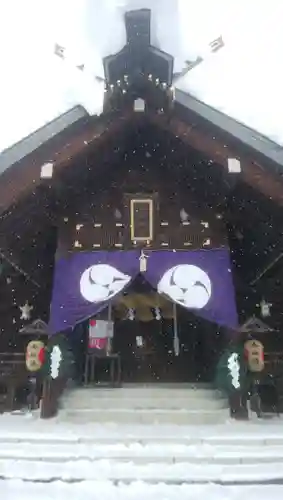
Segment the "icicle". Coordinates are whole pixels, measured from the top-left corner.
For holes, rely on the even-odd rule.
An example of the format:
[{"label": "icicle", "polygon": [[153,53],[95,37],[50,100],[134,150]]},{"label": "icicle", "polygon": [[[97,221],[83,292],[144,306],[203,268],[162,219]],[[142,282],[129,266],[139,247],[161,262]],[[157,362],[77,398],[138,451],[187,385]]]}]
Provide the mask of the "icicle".
[{"label": "icicle", "polygon": [[174,352],[175,356],[179,356],[180,352],[180,346],[178,334],[177,315],[177,308],[175,302],[173,305],[173,319],[174,335],[173,344]]}]

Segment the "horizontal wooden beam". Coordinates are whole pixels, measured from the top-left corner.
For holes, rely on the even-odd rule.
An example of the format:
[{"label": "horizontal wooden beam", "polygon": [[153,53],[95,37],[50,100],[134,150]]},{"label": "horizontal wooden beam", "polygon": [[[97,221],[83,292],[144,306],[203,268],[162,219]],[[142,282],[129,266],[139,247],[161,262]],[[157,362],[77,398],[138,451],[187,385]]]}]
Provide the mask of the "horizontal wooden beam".
[{"label": "horizontal wooden beam", "polygon": [[239,175],[242,180],[281,206],[283,206],[283,179],[277,174],[273,172],[268,172],[268,166],[264,167],[260,165],[247,155],[242,154],[233,147],[219,139],[216,135],[213,126],[211,133],[204,133],[199,126],[194,126],[186,123],[174,117],[169,120],[165,115],[151,115],[151,121],[160,127],[172,133],[179,138],[214,161],[227,169],[228,176],[228,158],[240,158],[242,171]]}]

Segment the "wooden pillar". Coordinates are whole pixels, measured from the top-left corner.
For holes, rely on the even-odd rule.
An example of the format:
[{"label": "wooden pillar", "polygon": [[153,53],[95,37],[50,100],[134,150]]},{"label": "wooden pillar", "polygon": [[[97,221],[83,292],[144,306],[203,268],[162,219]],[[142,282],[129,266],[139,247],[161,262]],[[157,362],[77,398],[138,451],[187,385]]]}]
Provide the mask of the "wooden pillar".
[{"label": "wooden pillar", "polygon": [[51,395],[51,382],[49,378],[46,378],[44,381],[43,386],[41,403],[40,410],[40,417],[44,419],[45,418],[50,418],[52,412],[51,411],[50,405]]},{"label": "wooden pillar", "polygon": [[230,417],[236,420],[248,420],[249,418],[248,414],[247,401],[247,394],[242,390],[238,390],[240,391],[234,391],[230,394],[229,399]]}]

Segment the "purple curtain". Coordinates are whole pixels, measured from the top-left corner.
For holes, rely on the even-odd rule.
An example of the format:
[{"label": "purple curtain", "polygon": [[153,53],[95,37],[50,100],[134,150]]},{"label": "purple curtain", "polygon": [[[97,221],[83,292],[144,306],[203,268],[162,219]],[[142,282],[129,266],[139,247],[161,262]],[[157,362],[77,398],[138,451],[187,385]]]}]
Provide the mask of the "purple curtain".
[{"label": "purple curtain", "polygon": [[[229,252],[227,248],[213,250],[177,251],[151,251],[145,252],[147,257],[147,268],[143,275],[158,292],[166,295],[174,302],[192,311],[203,318],[232,329],[238,327],[238,321],[230,261]],[[54,333],[72,328],[78,323],[98,313],[108,305],[118,294],[124,290],[137,275],[140,269],[140,251],[100,251],[75,253],[56,261],[49,323],[50,333]]]},{"label": "purple curtain", "polygon": [[97,251],[88,253],[75,253],[65,258],[61,258],[56,262],[53,287],[53,292],[51,304],[49,326],[51,334],[72,328],[78,323],[96,314],[108,305],[110,301],[126,287],[135,278],[139,271],[139,252],[135,251]]},{"label": "purple curtain", "polygon": [[168,296],[174,302],[192,311],[199,316],[223,326],[234,328],[238,326],[238,320],[229,252],[225,247],[220,249],[180,251],[155,251],[147,252],[147,269],[144,276],[157,291]]}]

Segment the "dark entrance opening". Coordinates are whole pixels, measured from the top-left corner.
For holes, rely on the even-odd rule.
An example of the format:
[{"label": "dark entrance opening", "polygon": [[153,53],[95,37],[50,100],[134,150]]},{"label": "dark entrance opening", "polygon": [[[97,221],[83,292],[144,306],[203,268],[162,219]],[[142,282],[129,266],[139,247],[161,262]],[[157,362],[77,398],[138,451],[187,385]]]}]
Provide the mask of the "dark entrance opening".
[{"label": "dark entrance opening", "polygon": [[177,307],[178,325],[178,334],[180,346],[180,351],[178,357],[175,353],[174,346],[174,329],[172,320],[167,319],[144,322],[140,321],[116,321],[113,346],[115,352],[120,354],[122,362],[123,381],[140,383],[159,382],[211,382],[214,378],[216,365],[225,343],[225,338],[222,332],[214,326],[206,322],[197,320],[187,312],[184,313]]},{"label": "dark entrance opening", "polygon": [[[142,275],[138,275],[125,293],[116,299],[112,305],[111,316],[114,323],[114,336],[112,340],[112,352],[121,355],[122,382],[127,383],[202,382],[208,382],[213,380],[217,362],[226,340],[223,330],[216,325],[197,317],[185,309],[178,306],[174,307],[172,303],[163,297],[159,298],[155,290],[144,280]],[[83,382],[86,355],[88,347],[88,322],[83,322],[74,329],[70,339],[75,360],[75,379],[79,382]],[[97,372],[97,382],[106,382],[109,378],[108,365],[101,362]],[[96,317],[100,319],[107,319],[108,312],[106,308]],[[176,355],[176,348],[174,340],[175,331],[179,340],[179,355]],[[160,310],[160,320],[156,312],[157,305]],[[129,319],[129,309],[133,309],[131,319]]]}]

